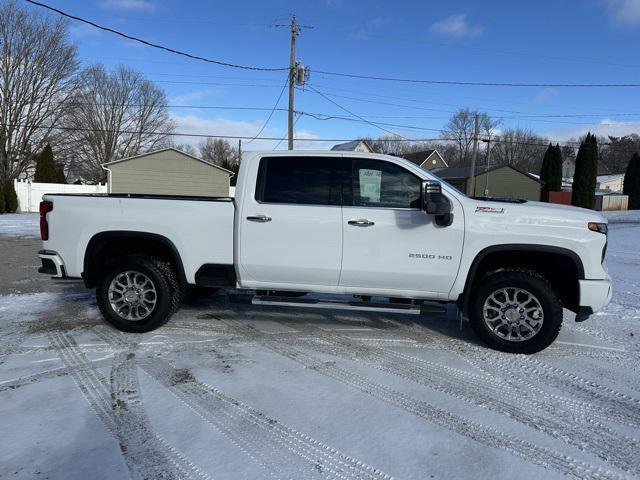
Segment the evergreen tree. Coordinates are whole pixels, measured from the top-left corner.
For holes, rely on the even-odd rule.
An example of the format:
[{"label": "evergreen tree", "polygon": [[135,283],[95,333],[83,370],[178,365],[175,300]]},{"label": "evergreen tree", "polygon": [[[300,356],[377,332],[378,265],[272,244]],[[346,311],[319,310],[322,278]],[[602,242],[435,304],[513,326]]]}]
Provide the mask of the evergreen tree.
[{"label": "evergreen tree", "polygon": [[640,155],[636,152],[629,162],[624,179],[624,188],[623,193],[629,196],[628,203],[628,209],[632,210],[636,210],[640,209]]},{"label": "evergreen tree", "polygon": [[553,191],[562,191],[562,183],[563,161],[563,157],[562,150],[559,144],[557,143],[554,151],[553,170],[553,181],[554,179],[553,187]]},{"label": "evergreen tree", "polygon": [[553,148],[551,143],[549,143],[544,155],[540,173],[540,179],[543,183],[543,190],[550,191],[549,187],[550,183],[551,170],[552,152]]},{"label": "evergreen tree", "polygon": [[38,157],[36,165],[36,169],[34,177],[34,182],[47,183],[56,183],[58,176],[58,168],[54,161],[53,154],[51,147],[48,143]]},{"label": "evergreen tree", "polygon": [[4,210],[8,213],[16,213],[18,206],[18,200],[16,192],[12,181],[8,180],[4,184],[2,190],[2,195],[4,202]]},{"label": "evergreen tree", "polygon": [[3,189],[1,183],[0,185],[0,214],[5,213],[5,202]]},{"label": "evergreen tree", "polygon": [[65,175],[63,166],[61,165],[56,164],[56,170],[55,183],[63,184],[67,184],[67,180]]},{"label": "evergreen tree", "polygon": [[562,153],[559,145],[553,146],[549,144],[544,156],[540,177],[540,180],[544,182],[544,190],[549,191],[561,191],[562,183]]},{"label": "evergreen tree", "polygon": [[636,177],[640,168],[640,156],[636,152],[632,157],[629,161],[626,168],[624,179],[623,194],[627,195],[631,194],[632,187],[634,183],[635,175]]},{"label": "evergreen tree", "polygon": [[236,186],[237,178],[239,169],[239,165],[238,163],[233,161],[234,160],[225,160],[227,159],[223,160],[221,167],[226,169],[230,171],[234,172],[234,174],[230,179],[230,186]]},{"label": "evergreen tree", "polygon": [[580,207],[593,209],[595,204],[595,192],[597,177],[597,162],[598,154],[596,137],[588,133],[586,138],[581,144],[575,162],[575,171],[573,179],[573,183],[572,204]]}]

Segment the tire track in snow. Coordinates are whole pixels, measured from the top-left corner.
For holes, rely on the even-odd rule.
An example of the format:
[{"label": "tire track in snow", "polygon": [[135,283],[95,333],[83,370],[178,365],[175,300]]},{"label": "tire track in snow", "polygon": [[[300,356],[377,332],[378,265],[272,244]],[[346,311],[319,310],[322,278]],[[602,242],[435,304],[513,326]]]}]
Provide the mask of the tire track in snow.
[{"label": "tire track in snow", "polygon": [[[599,410],[600,414],[611,420],[635,426],[640,424],[640,400],[634,397],[567,371],[544,363],[538,356],[506,354],[482,347],[478,347],[452,339],[446,339],[449,349],[454,352],[463,351],[471,351],[486,357],[489,363],[499,364],[506,371],[522,374],[526,373],[533,377],[543,379],[547,385],[551,385],[564,391],[568,391],[587,405],[592,405]],[[419,342],[429,336],[415,327],[409,328],[405,327],[407,336]]]},{"label": "tire track in snow", "polygon": [[106,359],[102,360],[92,361],[85,365],[74,367],[65,366],[55,368],[45,371],[23,376],[12,380],[7,380],[0,382],[0,392],[18,388],[45,380],[70,375],[74,369],[97,369],[111,365],[111,359]]},{"label": "tire track in snow", "polygon": [[115,356],[109,381],[105,379],[96,371],[86,367],[91,363],[77,346],[72,336],[64,333],[49,333],[50,343],[55,347],[66,366],[70,368],[70,374],[98,417],[119,442],[120,448],[130,472],[136,478],[146,479],[150,478],[167,480],[176,479],[209,478],[203,472],[185,458],[158,435],[153,432],[140,400],[133,352],[129,351]]},{"label": "tire track in snow", "polygon": [[[311,325],[285,321],[283,323],[292,328],[296,326],[303,331],[315,333],[317,338],[324,341],[314,349],[339,357],[358,360],[374,368],[403,378],[470,403],[493,411],[582,450],[592,453],[623,470],[639,475],[640,461],[634,453],[640,450],[640,442],[616,431],[593,417],[591,408],[584,412],[586,405],[575,402],[558,402],[551,398],[546,399],[527,395],[505,383],[444,365],[417,359],[394,351],[364,345],[350,337],[321,329]],[[306,347],[314,348],[313,344],[304,343]]]},{"label": "tire track in snow", "polygon": [[[390,476],[326,445],[273,419],[229,396],[217,389],[196,379],[188,372],[176,368],[158,357],[145,362],[140,363],[140,367],[149,375],[166,388],[192,410],[221,433],[238,448],[251,458],[274,478],[306,478],[365,479],[374,480],[391,478]],[[125,341],[122,335],[101,327],[99,335],[116,347],[123,347]]]},{"label": "tire track in snow", "polygon": [[[0,366],[6,361],[8,357],[19,350],[22,344],[25,340],[27,335],[25,331],[14,331],[2,337],[0,344]],[[8,341],[7,338],[11,338]]]},{"label": "tire track in snow", "polygon": [[488,447],[506,451],[530,463],[557,471],[569,477],[579,479],[621,479],[626,477],[606,468],[595,466],[548,448],[540,446],[504,433],[492,428],[467,419],[419,400],[414,399],[404,393],[374,382],[359,374],[339,367],[332,362],[325,362],[305,352],[288,341],[258,332],[250,326],[234,324],[235,320],[225,320],[225,322],[241,334],[254,339],[274,352],[332,379],[446,429],[476,441]]}]

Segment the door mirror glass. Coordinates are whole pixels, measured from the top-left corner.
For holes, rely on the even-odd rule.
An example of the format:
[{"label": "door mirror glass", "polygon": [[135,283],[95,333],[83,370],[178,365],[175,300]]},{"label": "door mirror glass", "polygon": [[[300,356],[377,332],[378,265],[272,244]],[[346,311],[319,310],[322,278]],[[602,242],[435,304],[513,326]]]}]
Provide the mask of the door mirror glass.
[{"label": "door mirror glass", "polygon": [[424,180],[422,183],[422,190],[423,210],[428,214],[439,216],[446,215],[451,213],[451,204],[447,197],[442,194],[442,190],[440,182],[429,180]]}]

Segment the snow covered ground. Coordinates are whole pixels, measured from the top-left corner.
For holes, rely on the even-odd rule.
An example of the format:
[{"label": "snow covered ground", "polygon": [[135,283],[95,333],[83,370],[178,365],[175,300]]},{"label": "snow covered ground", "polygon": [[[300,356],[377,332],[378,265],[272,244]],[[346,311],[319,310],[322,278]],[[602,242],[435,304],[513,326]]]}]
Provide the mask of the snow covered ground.
[{"label": "snow covered ground", "polygon": [[39,237],[39,215],[37,214],[4,214],[0,215],[0,237]]},{"label": "snow covered ground", "polygon": [[[492,478],[549,479],[564,477],[610,479],[640,477],[640,254],[640,215],[632,213],[611,222],[607,259],[616,288],[612,305],[585,323],[576,324],[568,311],[559,340],[543,353],[531,356],[502,355],[477,343],[467,324],[460,330],[453,311],[419,317],[384,314],[296,310],[231,303],[226,291],[210,298],[190,300],[165,327],[144,335],[121,334],[102,323],[92,295],[78,284],[38,283],[27,293],[0,295],[0,478],[103,479],[143,478],[286,479],[319,478],[366,479]],[[4,243],[19,245],[26,240],[14,239]]]}]

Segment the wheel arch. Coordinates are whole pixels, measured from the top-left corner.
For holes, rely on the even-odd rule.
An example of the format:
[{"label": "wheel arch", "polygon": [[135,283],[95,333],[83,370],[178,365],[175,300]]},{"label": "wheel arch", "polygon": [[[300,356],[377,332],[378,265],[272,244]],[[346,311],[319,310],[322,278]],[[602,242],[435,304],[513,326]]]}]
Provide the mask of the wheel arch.
[{"label": "wheel arch", "polygon": [[89,288],[95,288],[98,276],[108,264],[110,258],[128,254],[146,254],[166,259],[171,263],[175,270],[180,284],[185,286],[187,282],[181,257],[173,242],[165,236],[153,233],[137,231],[105,231],[94,235],[89,241],[84,255],[82,276],[85,286]]},{"label": "wheel arch", "polygon": [[553,246],[524,244],[504,244],[486,247],[477,254],[469,269],[464,288],[456,303],[463,312],[467,312],[474,284],[487,273],[505,268],[516,267],[529,268],[545,276],[561,299],[565,308],[576,312],[579,307],[579,280],[585,278],[583,262],[576,253],[566,248]]}]

